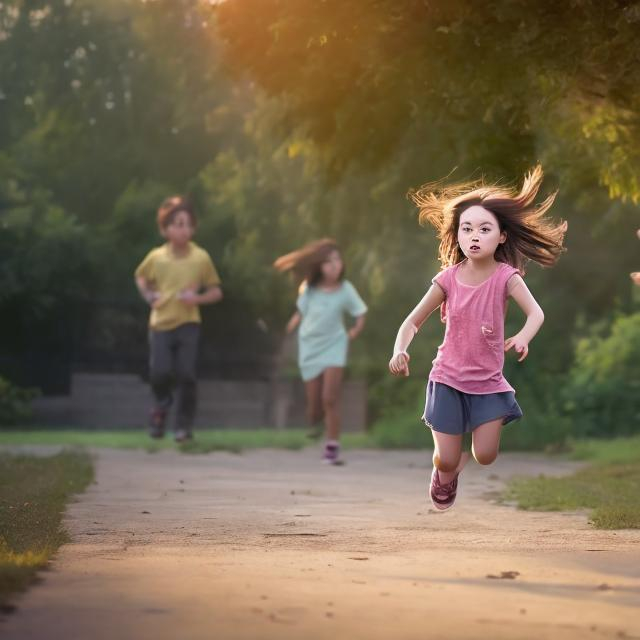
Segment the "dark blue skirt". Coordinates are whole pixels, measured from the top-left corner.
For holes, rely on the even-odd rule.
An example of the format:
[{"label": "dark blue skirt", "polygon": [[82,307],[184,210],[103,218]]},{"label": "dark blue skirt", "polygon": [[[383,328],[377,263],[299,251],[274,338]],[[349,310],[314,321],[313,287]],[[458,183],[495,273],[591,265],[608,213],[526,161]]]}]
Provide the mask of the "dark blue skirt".
[{"label": "dark blue skirt", "polygon": [[465,393],[439,382],[429,381],[427,385],[425,410],[422,418],[426,425],[435,431],[452,435],[460,435],[464,433],[471,432],[480,425],[500,419],[506,424],[522,417],[523,413],[517,401],[513,392],[504,392],[485,394],[471,394]]}]

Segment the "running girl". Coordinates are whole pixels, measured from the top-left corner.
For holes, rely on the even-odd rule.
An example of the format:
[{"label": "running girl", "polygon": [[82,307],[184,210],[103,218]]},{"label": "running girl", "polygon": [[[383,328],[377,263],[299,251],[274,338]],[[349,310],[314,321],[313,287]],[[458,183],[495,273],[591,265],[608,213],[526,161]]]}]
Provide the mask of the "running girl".
[{"label": "running girl", "polygon": [[[274,264],[275,268],[281,271],[293,270],[301,283],[296,305],[297,309],[287,324],[286,332],[291,333],[299,326],[298,337],[298,360],[302,378],[305,383],[308,421],[313,426],[320,422],[324,416],[326,441],[324,449],[323,461],[330,464],[340,464],[339,452],[340,420],[340,395],[349,342],[357,337],[364,327],[367,307],[355,288],[350,282],[344,279],[344,262],[336,242],[330,239],[324,239],[307,244],[298,250],[281,257]],[[356,319],[354,325],[347,331],[344,325],[345,312]]]},{"label": "running girl", "polygon": [[[475,182],[434,189],[433,185],[424,187],[411,195],[419,210],[420,223],[430,223],[437,229],[440,240],[439,255],[442,267],[426,294],[402,324],[398,332],[389,368],[393,375],[408,376],[410,358],[407,350],[416,333],[435,309],[441,307],[441,316],[446,325],[444,340],[438,349],[428,380],[423,421],[431,428],[434,440],[434,466],[431,478],[430,495],[434,506],[441,510],[451,507],[456,499],[458,476],[470,457],[462,451],[463,433],[472,432],[472,451],[477,463],[489,465],[497,458],[502,426],[523,416],[514,391],[502,374],[505,352],[514,349],[522,362],[527,356],[530,343],[544,321],[543,311],[523,281],[524,267],[529,259],[543,266],[553,266],[562,252],[567,223],[555,224],[544,217],[555,200],[555,192],[536,206],[534,202],[543,178],[542,168],[538,166],[524,178],[522,190]],[[519,333],[504,340],[504,322],[508,297],[513,299],[526,315],[526,321]]]}]

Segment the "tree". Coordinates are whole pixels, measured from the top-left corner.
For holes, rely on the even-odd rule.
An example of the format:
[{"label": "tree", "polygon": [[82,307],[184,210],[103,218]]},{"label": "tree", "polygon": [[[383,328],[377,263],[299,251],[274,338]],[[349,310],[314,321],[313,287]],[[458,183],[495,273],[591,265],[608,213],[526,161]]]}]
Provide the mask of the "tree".
[{"label": "tree", "polygon": [[333,176],[352,163],[365,168],[395,162],[396,152],[410,153],[431,179],[442,176],[442,165],[432,159],[445,150],[445,167],[461,166],[465,173],[480,167],[490,175],[513,177],[537,160],[554,158],[554,164],[575,165],[607,186],[612,196],[639,200],[640,130],[637,115],[640,101],[637,28],[640,21],[640,2],[581,0],[568,3],[501,0],[479,4],[466,0],[425,2],[421,0],[361,0],[347,3],[336,0],[285,2],[278,0],[231,0],[221,4],[217,14],[229,64],[239,73],[248,72],[269,94],[287,97],[283,117],[305,124]]}]

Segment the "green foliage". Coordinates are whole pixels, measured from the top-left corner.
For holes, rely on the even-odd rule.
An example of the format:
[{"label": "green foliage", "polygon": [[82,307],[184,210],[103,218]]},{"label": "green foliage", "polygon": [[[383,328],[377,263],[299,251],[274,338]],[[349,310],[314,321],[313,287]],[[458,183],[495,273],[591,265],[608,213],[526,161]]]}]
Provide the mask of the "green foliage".
[{"label": "green foliage", "polygon": [[371,438],[377,447],[384,449],[433,449],[433,439],[431,431],[420,419],[423,408],[417,408],[413,411],[399,410],[381,418],[371,427]]},{"label": "green foliage", "polygon": [[0,194],[5,204],[0,214],[2,229],[0,236],[0,251],[4,257],[0,269],[0,308],[5,308],[4,317],[10,307],[15,314],[18,306],[29,318],[20,318],[25,322],[41,320],[47,316],[48,321],[53,310],[65,301],[87,292],[91,281],[91,241],[86,229],[76,218],[51,202],[51,194],[38,189],[31,189],[6,175],[6,192]]},{"label": "green foliage", "polygon": [[576,436],[605,436],[634,434],[640,431],[640,409],[637,400],[640,390],[640,313],[627,316],[621,316],[615,319],[607,333],[603,336],[596,330],[578,342],[576,350],[576,360],[570,374],[567,409],[576,419]]},{"label": "green foliage", "polygon": [[31,402],[38,394],[38,390],[30,388],[21,388],[14,385],[6,379],[0,376],[0,426],[13,426],[28,421],[32,415]]},{"label": "green foliage", "polygon": [[578,440],[570,442],[570,453],[572,458],[578,460],[584,460],[600,464],[628,464],[636,462],[640,459],[640,435],[624,438],[616,438],[608,440]]},{"label": "green foliage", "polygon": [[504,0],[479,5],[471,1],[422,3],[411,0],[304,3],[282,3],[277,0],[249,0],[221,3],[218,14],[229,65],[242,73],[248,71],[270,95],[283,95],[287,98],[282,116],[305,124],[328,170],[339,175],[350,163],[365,167],[385,165],[396,151],[410,155],[417,161],[444,153],[449,167],[457,165],[473,171],[478,165],[491,175],[510,175],[535,159],[554,154],[557,162],[571,166],[575,158],[604,184],[614,197],[640,198],[638,139],[640,134],[634,116],[640,102],[637,31],[640,9],[635,3],[624,6],[614,0],[559,3],[548,0],[534,4]]}]

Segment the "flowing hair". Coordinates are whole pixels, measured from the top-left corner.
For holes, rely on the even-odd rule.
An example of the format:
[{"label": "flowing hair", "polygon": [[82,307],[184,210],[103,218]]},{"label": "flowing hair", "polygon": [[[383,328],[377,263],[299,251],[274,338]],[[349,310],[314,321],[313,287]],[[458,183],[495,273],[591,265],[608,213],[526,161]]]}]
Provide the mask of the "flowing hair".
[{"label": "flowing hair", "polygon": [[495,253],[495,260],[509,264],[524,274],[524,266],[530,260],[547,267],[555,264],[561,253],[565,251],[563,241],[567,228],[567,222],[555,223],[545,216],[555,200],[557,191],[549,195],[540,203],[534,204],[543,179],[543,168],[539,165],[526,175],[520,192],[515,188],[486,183],[482,180],[461,183],[445,187],[438,183],[427,184],[408,195],[419,209],[419,222],[423,225],[430,223],[436,228],[440,240],[439,259],[443,268],[456,264],[465,258],[457,239],[460,216],[469,207],[478,205],[489,211],[497,218],[501,232],[506,232],[506,241],[498,246]]},{"label": "flowing hair", "polygon": [[[292,271],[297,281],[297,285],[305,281],[308,286],[314,286],[318,284],[322,277],[322,263],[326,261],[329,255],[334,251],[340,251],[336,241],[330,238],[326,238],[308,243],[301,248],[280,257],[273,264],[274,268],[281,272]],[[340,277],[341,280],[344,276],[344,265]]]}]

